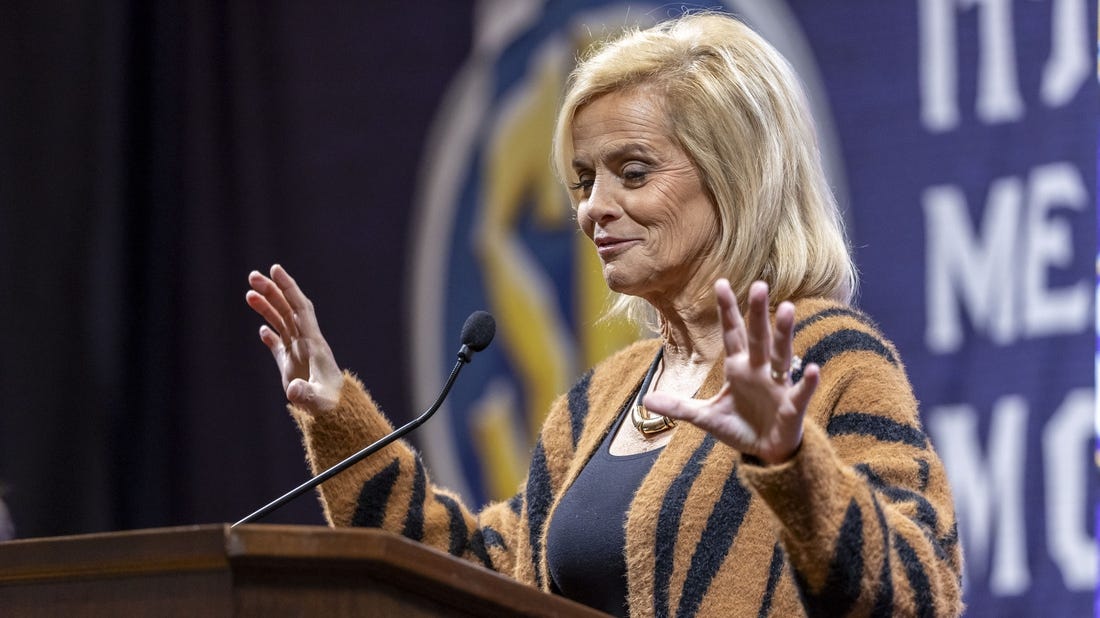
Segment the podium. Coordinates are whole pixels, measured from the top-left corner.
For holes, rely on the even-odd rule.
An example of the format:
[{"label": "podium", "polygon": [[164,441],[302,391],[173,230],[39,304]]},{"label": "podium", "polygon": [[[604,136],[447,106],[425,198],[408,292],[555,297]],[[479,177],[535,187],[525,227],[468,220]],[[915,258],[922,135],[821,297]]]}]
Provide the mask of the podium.
[{"label": "podium", "polygon": [[497,573],[388,532],[372,529],[334,529],[310,526],[247,525],[232,529],[228,524],[207,525],[0,542],[0,614],[8,616],[159,616],[217,617],[274,616],[607,616],[559,596],[549,595]]}]

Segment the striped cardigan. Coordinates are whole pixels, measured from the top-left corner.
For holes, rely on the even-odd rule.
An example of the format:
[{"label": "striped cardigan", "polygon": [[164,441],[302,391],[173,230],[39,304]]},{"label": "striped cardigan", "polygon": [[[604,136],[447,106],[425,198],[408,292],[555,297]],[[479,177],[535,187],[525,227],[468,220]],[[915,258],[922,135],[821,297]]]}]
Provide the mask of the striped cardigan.
[{"label": "striped cardigan", "polygon": [[[626,555],[629,608],[634,616],[956,615],[961,612],[961,556],[949,487],[943,466],[922,429],[915,400],[897,352],[866,316],[847,306],[818,298],[796,303],[795,354],[821,367],[821,381],[808,409],[802,445],[793,460],[770,468],[751,465],[733,450],[697,428],[682,422],[637,491],[626,517]],[[471,513],[451,491],[432,485],[416,451],[399,441],[326,483],[319,492],[330,524],[382,527],[550,591],[545,547],[547,526],[557,504],[638,387],[660,341],[650,340],[633,344],[591,370],[553,404],[534,450],[526,482],[515,497]],[[356,379],[347,374],[337,409],[318,418],[292,406],[291,412],[303,432],[308,458],[315,472],[324,469],[392,428]],[[723,381],[720,361],[702,386],[700,397],[716,394]]]}]

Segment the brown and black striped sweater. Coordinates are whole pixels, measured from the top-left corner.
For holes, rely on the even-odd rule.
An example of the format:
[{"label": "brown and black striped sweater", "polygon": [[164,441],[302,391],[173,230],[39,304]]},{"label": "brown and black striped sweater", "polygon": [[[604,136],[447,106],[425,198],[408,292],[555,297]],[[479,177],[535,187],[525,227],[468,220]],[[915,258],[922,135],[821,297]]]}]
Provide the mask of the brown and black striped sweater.
[{"label": "brown and black striped sweater", "polygon": [[[961,557],[951,496],[943,466],[922,429],[915,399],[897,352],[867,317],[850,307],[817,298],[796,303],[795,354],[821,367],[821,381],[808,410],[803,445],[790,463],[764,468],[743,462],[739,453],[692,426],[681,424],[642,483],[630,507],[625,529],[629,608],[633,616],[833,616],[850,615],[947,616],[961,613]],[[638,387],[660,342],[648,339],[628,347],[592,369],[554,403],[536,445],[525,484],[515,497],[471,513],[456,495],[431,483],[418,455],[405,443],[396,443],[326,483],[320,491],[326,516],[331,524],[382,527],[549,590],[545,543],[548,524],[558,503]],[[303,433],[310,463],[317,472],[392,429],[358,381],[347,375],[338,408],[318,419],[299,409],[290,409]],[[721,365],[717,364],[698,395],[709,398],[722,386]]]}]

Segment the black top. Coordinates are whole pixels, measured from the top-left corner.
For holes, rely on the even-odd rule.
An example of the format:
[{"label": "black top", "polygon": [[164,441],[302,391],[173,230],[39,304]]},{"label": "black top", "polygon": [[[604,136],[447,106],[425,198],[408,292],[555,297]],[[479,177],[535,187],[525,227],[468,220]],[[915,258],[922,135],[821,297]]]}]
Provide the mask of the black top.
[{"label": "black top", "polygon": [[546,554],[553,588],[563,596],[616,616],[627,616],[626,594],[625,533],[626,514],[633,496],[662,449],[631,455],[617,456],[610,454],[610,444],[633,402],[632,397],[612,429],[569,489],[564,494],[549,523]]}]

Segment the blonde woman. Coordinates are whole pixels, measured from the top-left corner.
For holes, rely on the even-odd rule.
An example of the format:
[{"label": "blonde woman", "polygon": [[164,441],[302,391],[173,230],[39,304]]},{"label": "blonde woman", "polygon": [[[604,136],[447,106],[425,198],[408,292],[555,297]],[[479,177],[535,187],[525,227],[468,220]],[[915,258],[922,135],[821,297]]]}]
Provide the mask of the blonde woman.
[{"label": "blonde woman", "polygon": [[[652,326],[659,335],[622,350],[587,372],[549,411],[524,484],[514,498],[473,512],[448,490],[434,485],[415,451],[397,443],[321,487],[322,504],[331,524],[383,527],[615,615],[953,615],[960,612],[961,557],[949,488],[942,464],[921,428],[916,402],[897,352],[866,316],[849,306],[856,278],[837,207],[826,183],[806,102],[790,65],[751,29],[729,16],[700,13],[625,34],[584,58],[571,77],[557,124],[553,160],[574,204],[580,229],[594,243],[608,287],[621,296],[615,310]],[[356,378],[340,370],[318,328],[311,304],[285,270],[275,265],[268,277],[253,271],[247,301],[267,322],[259,335],[275,356],[313,467],[320,471],[391,428]]]}]

